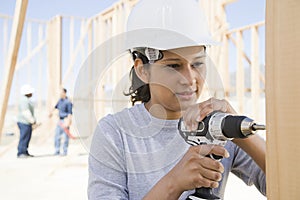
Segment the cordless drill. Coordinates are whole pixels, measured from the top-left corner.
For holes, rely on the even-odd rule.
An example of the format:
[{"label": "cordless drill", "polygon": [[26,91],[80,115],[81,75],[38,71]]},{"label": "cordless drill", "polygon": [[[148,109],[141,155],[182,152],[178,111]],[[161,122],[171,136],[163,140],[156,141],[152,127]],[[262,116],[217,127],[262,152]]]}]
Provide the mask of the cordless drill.
[{"label": "cordless drill", "polygon": [[[197,130],[193,131],[187,129],[182,118],[179,120],[178,127],[179,132],[186,142],[191,145],[212,144],[225,146],[227,140],[231,140],[235,138],[246,138],[251,135],[255,134],[257,130],[266,130],[264,125],[257,124],[251,119],[245,116],[234,115],[217,111],[215,111],[207,116],[200,122],[198,124]],[[195,193],[189,196],[186,200],[203,199],[221,199],[216,195],[214,194],[211,188],[201,187],[203,188],[196,188]],[[208,156],[216,160],[220,160],[223,158],[213,154]]]}]

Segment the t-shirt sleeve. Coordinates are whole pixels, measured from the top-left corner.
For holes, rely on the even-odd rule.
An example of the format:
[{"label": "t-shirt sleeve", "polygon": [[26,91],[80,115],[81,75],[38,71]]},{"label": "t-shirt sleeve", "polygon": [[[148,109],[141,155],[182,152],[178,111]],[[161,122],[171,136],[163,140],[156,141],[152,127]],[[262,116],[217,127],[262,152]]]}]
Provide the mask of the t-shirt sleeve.
[{"label": "t-shirt sleeve", "polygon": [[233,173],[249,186],[253,185],[254,184],[259,191],[265,196],[266,196],[266,179],[265,174],[261,169],[249,155],[239,147],[237,145],[235,148],[235,156],[233,162],[232,174]]},{"label": "t-shirt sleeve", "polygon": [[72,115],[72,108],[73,106],[71,102],[69,102],[67,106],[67,113]]},{"label": "t-shirt sleeve", "polygon": [[127,174],[125,168],[124,153],[122,149],[123,144],[121,136],[115,125],[111,122],[113,117],[106,117],[99,122],[94,133],[90,151],[89,156],[89,171],[88,192],[88,196],[89,200],[103,199],[118,200],[128,200],[127,178]]}]

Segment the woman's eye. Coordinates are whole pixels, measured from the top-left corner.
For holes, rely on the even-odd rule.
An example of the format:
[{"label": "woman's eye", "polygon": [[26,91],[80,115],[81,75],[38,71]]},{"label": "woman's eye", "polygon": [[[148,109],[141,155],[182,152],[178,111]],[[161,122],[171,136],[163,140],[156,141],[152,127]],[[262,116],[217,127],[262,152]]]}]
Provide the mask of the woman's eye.
[{"label": "woman's eye", "polygon": [[197,63],[193,63],[192,66],[195,68],[201,67],[204,63],[202,62],[195,62]]},{"label": "woman's eye", "polygon": [[181,66],[178,64],[167,64],[168,67],[175,68],[179,68]]}]

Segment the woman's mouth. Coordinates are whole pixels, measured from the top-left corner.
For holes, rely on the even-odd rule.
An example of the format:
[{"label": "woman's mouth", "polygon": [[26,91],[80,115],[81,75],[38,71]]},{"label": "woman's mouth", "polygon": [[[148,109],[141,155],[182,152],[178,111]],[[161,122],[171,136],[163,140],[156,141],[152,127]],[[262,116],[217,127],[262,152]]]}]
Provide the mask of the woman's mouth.
[{"label": "woman's mouth", "polygon": [[186,91],[184,92],[180,92],[176,93],[176,96],[181,100],[189,100],[193,99],[196,95],[196,91]]}]

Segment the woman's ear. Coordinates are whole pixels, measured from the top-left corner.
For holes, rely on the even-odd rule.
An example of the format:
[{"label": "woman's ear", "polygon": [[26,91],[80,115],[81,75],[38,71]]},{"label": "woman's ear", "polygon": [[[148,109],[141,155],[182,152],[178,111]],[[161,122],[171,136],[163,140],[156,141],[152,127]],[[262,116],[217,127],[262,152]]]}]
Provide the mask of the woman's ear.
[{"label": "woman's ear", "polygon": [[140,58],[136,58],[134,62],[134,68],[135,72],[139,79],[143,81],[144,83],[148,84],[149,82],[149,72],[145,67],[142,60]]}]

